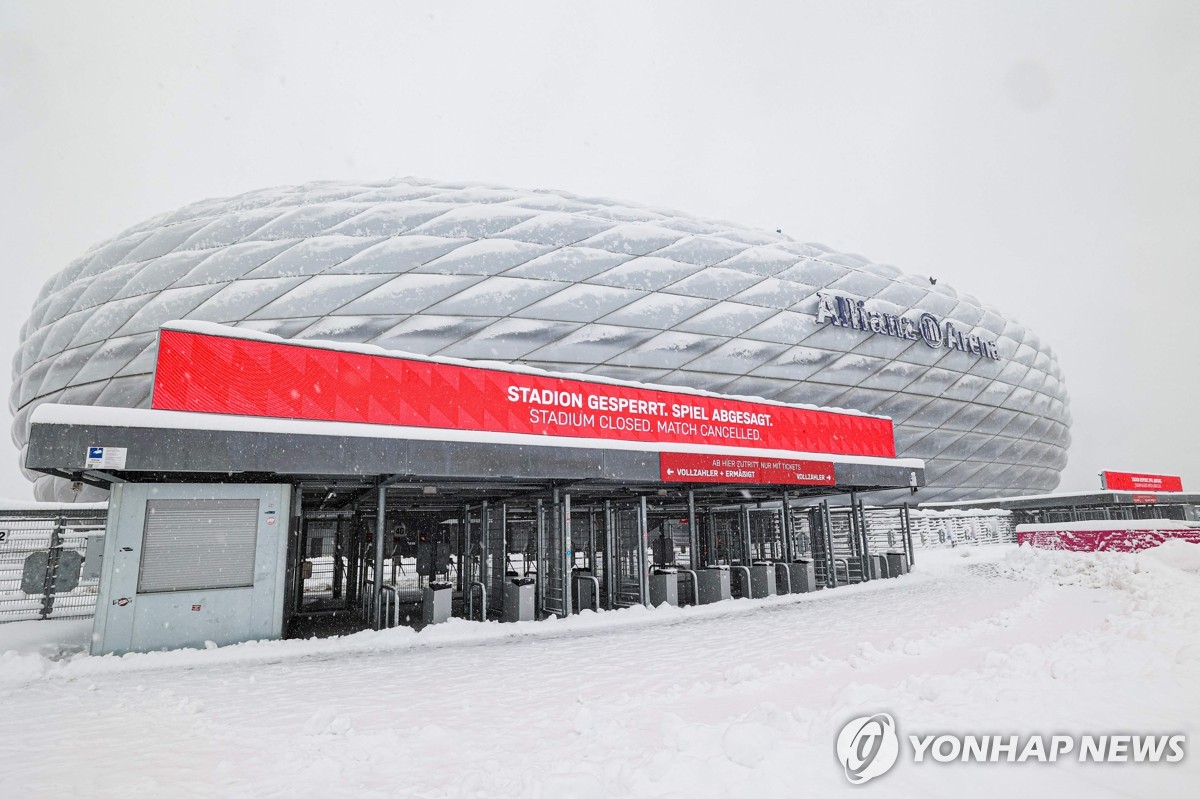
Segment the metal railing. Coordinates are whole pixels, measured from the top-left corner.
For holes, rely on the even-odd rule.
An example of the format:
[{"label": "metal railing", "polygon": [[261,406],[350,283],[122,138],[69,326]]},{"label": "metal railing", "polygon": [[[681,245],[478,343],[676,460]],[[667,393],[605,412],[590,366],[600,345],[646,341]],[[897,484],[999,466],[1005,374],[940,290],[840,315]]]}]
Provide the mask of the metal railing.
[{"label": "metal railing", "polygon": [[748,566],[740,565],[730,565],[730,570],[738,569],[744,572],[743,581],[741,585],[741,598],[752,598],[751,577],[751,573]]},{"label": "metal railing", "polygon": [[375,582],[373,578],[371,579],[364,579],[361,583],[363,587],[360,596],[362,598],[359,607],[359,612],[364,623],[370,627],[375,627]]},{"label": "metal railing", "polygon": [[840,564],[845,574],[846,579],[845,584],[850,584],[850,572],[848,559],[840,557],[836,557],[832,559],[834,566],[832,573],[834,587],[838,586],[838,580],[837,575],[838,571],[837,566]]},{"label": "metal railing", "polygon": [[468,586],[466,600],[466,619],[474,619],[474,601],[473,603],[475,589],[478,589],[480,597],[480,612],[479,621],[487,621],[487,592],[486,587],[482,581],[471,581]]},{"label": "metal railing", "polygon": [[692,605],[699,605],[699,589],[696,571],[690,569],[677,567],[678,572],[687,574],[690,576],[693,598]]},{"label": "metal railing", "polygon": [[94,614],[99,578],[99,562],[108,510],[101,508],[57,511],[24,510],[0,512],[0,622],[55,618],[87,618]]},{"label": "metal railing", "polygon": [[[601,604],[600,583],[598,578],[593,575],[581,574],[576,574],[575,579],[590,581],[593,587],[593,593],[595,609],[599,611]],[[577,606],[574,612],[578,612],[579,608]],[[577,605],[579,604],[577,597]]]},{"label": "metal railing", "polygon": [[[391,628],[397,626],[400,616],[400,596],[394,585],[384,585],[381,589],[381,628]],[[387,599],[390,594],[390,601]]]},{"label": "metal railing", "polygon": [[791,572],[790,565],[786,563],[776,562],[775,567],[777,578],[781,568],[785,579],[785,590],[780,593],[788,594],[792,594],[790,570]]}]

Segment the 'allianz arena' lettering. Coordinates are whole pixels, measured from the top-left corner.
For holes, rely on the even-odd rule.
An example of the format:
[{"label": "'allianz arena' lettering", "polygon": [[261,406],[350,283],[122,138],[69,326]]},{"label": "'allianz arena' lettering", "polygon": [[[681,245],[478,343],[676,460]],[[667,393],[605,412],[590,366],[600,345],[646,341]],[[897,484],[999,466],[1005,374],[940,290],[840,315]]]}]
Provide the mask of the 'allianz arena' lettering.
[{"label": "'allianz arena' lettering", "polygon": [[995,360],[1000,360],[996,342],[973,334],[965,333],[948,320],[944,322],[928,312],[920,314],[916,322],[906,316],[881,312],[865,307],[865,301],[843,296],[818,293],[817,324],[828,324],[915,341],[920,339],[931,348],[944,347],[986,357]]}]

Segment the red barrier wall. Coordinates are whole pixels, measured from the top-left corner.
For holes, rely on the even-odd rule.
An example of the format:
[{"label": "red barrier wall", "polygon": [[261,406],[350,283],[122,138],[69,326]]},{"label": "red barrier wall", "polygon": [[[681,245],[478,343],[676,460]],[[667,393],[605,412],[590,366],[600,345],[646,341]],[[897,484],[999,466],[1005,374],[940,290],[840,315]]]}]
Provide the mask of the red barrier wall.
[{"label": "red barrier wall", "polygon": [[1174,528],[1170,529],[1073,531],[1018,531],[1017,536],[1018,543],[1044,549],[1072,551],[1111,551],[1134,552],[1158,546],[1169,539],[1176,538],[1195,543],[1200,543],[1200,529]]}]

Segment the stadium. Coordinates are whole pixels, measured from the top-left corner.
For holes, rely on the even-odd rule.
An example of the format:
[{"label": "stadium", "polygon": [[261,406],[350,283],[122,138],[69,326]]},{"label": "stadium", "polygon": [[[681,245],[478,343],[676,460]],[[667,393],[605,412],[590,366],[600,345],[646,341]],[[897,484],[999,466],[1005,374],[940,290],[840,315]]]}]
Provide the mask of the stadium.
[{"label": "stadium", "polygon": [[[144,222],[95,247],[45,284],[21,333],[11,397],[14,440],[24,454],[33,408],[48,403],[144,408],[150,405],[160,327],[170,320],[213,322],[290,339],[370,344],[423,356],[509,363],[523,367],[783,402],[843,408],[892,418],[898,457],[925,460],[924,502],[1040,494],[1055,488],[1067,459],[1071,422],[1064,380],[1054,353],[1037,335],[1003,313],[938,281],[773,233],[670,211],[561,192],[403,179],[374,183],[321,182],[206,200]],[[27,471],[39,500],[77,498],[63,479]]]}]

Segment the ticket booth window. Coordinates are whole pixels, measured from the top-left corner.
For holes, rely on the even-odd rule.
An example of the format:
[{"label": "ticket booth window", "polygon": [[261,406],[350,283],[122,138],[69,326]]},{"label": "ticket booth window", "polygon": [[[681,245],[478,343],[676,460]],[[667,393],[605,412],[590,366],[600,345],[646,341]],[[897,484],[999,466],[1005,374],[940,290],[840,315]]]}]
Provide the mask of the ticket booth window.
[{"label": "ticket booth window", "polygon": [[193,590],[249,587],[253,585],[260,504],[258,499],[163,499],[147,501],[140,570],[137,590],[139,594]]}]

